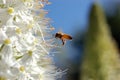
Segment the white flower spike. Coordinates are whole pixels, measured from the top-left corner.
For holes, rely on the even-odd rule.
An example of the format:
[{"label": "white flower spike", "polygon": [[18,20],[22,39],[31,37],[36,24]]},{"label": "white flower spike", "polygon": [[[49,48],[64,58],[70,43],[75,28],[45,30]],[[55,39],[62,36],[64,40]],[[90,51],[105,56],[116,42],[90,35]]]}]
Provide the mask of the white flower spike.
[{"label": "white flower spike", "polygon": [[[49,4],[48,0],[0,0],[0,80],[55,80],[62,75],[62,71],[58,71],[56,67],[53,64],[52,58],[50,56],[50,51],[53,47],[51,46],[54,46],[54,41],[49,36],[52,29],[51,28],[49,25],[49,23],[50,19],[45,17],[45,16],[47,12],[42,8],[46,5]],[[53,41],[50,45],[50,42],[49,41]]]}]

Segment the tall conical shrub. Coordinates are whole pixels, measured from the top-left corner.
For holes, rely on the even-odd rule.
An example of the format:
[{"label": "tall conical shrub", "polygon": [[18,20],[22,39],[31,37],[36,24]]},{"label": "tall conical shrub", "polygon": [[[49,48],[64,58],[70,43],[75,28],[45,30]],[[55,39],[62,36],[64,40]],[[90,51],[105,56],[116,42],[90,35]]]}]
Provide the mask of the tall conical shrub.
[{"label": "tall conical shrub", "polygon": [[81,79],[79,80],[120,80],[120,66],[119,57],[116,45],[113,39],[112,39],[110,31],[107,23],[106,22],[104,14],[102,9],[99,5],[95,3],[92,7],[91,9],[90,16],[90,21],[88,30],[86,38],[85,47],[85,55],[84,53],[81,69]]}]

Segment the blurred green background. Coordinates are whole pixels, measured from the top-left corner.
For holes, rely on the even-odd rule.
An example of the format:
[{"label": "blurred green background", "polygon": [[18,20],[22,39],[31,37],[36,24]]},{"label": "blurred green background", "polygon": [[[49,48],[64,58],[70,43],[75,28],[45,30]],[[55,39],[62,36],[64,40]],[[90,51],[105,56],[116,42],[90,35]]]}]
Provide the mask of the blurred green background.
[{"label": "blurred green background", "polygon": [[61,80],[120,80],[120,30],[120,0],[54,0],[56,1],[50,0],[53,4],[45,8],[50,10],[50,12],[47,16],[53,19],[52,25],[56,28],[55,32],[59,31],[59,29],[62,29],[62,31],[71,35],[72,35],[73,39],[72,41],[67,41],[67,44],[59,49],[58,48],[59,53],[56,53],[54,56],[55,63],[58,67],[59,68],[63,70],[67,69],[66,73]]}]

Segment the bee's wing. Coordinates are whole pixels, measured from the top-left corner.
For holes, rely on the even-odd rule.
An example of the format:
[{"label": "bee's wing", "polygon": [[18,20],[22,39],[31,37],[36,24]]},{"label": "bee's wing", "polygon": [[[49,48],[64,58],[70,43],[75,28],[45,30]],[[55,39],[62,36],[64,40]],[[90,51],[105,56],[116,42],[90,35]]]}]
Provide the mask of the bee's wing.
[{"label": "bee's wing", "polygon": [[71,36],[67,34],[63,34],[62,38],[70,40],[73,38]]},{"label": "bee's wing", "polygon": [[59,33],[63,33],[63,31],[60,27],[58,30]]}]

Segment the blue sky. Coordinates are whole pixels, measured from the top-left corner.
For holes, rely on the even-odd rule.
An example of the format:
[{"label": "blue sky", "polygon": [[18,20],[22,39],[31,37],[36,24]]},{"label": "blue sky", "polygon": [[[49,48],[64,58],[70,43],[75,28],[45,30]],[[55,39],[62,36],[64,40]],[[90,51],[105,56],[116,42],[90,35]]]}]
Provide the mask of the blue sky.
[{"label": "blue sky", "polygon": [[52,4],[45,7],[45,9],[46,9],[50,12],[46,15],[52,19],[52,23],[51,24],[55,27],[57,31],[61,30],[66,33],[71,34],[77,30],[79,29],[77,28],[81,29],[85,28],[86,22],[87,24],[87,20],[88,16],[87,18],[88,13],[89,9],[88,11],[89,8],[88,8],[92,2],[92,0],[48,0],[53,3]]},{"label": "blue sky", "polygon": [[[76,31],[80,31],[82,32],[85,28],[86,30],[87,22],[88,24],[88,19],[90,7],[93,1],[96,1],[94,0],[48,0],[53,3],[51,5],[47,5],[45,8],[47,11],[48,9],[49,14],[48,12],[47,17],[51,18],[52,20],[51,24],[55,27],[56,31],[56,32],[60,30],[62,30],[62,32],[69,34],[72,36],[74,36],[74,35]],[[113,3],[119,2],[117,1],[119,0],[99,0],[99,1],[102,5],[105,8],[102,8],[108,10],[109,13],[112,13],[112,11],[108,9],[112,9],[116,4]],[[70,46],[66,46],[68,48],[68,52],[70,49],[71,51]],[[74,49],[73,51],[75,51]],[[69,55],[69,52],[68,53]],[[120,0],[119,1],[120,2]]]},{"label": "blue sky", "polygon": [[[93,0],[50,0],[48,1],[52,2],[52,4],[45,7],[46,11],[47,9],[49,13],[48,12],[47,17],[51,18],[52,19],[52,23],[51,24],[55,27],[56,31],[56,32],[60,30],[62,30],[62,32],[69,34],[72,36],[73,36],[76,31],[84,30],[86,27],[88,19],[89,9],[91,4]],[[63,58],[61,59],[60,59],[57,57],[55,61],[57,62],[58,61],[60,65],[60,62],[59,60],[63,60],[65,61],[61,61],[62,65],[64,63],[62,62],[68,61],[65,59],[72,59],[72,60],[78,56],[78,54],[75,49],[73,49],[71,45],[68,43],[71,41],[68,41],[66,45],[63,48],[66,54],[61,54],[64,52],[62,52],[59,54],[57,55],[65,55],[61,57]],[[69,55],[70,54],[72,55]]]},{"label": "blue sky", "polygon": [[52,4],[45,7],[45,9],[49,11],[49,14],[48,12],[47,16],[52,19],[52,23],[51,24],[56,28],[56,32],[57,31],[61,30],[66,33],[71,34],[75,32],[77,31],[75,30],[81,30],[81,31],[85,29],[88,21],[88,16],[90,7],[93,1],[99,1],[102,5],[105,8],[106,6],[110,6],[106,8],[107,11],[108,9],[108,12],[112,14],[112,12],[109,12],[109,10],[113,8],[114,3],[119,2],[120,2],[120,0],[50,0],[48,1],[52,2]]},{"label": "blue sky", "polygon": [[[94,0],[48,0],[53,3],[52,4],[45,7],[46,11],[47,9],[49,13],[48,12],[47,17],[51,18],[52,19],[52,23],[51,24],[55,27],[56,31],[56,32],[60,30],[64,31],[62,32],[72,35],[73,37],[76,31],[81,31],[85,30],[88,22],[88,19],[90,7],[93,1],[96,1]],[[79,53],[80,55],[80,51],[78,54],[76,51],[76,49],[72,48],[73,47],[69,44],[67,44],[62,48],[66,49],[64,50],[65,52],[67,54],[61,54],[64,53],[64,52],[62,52],[57,56],[59,57],[56,57],[56,62],[58,61],[60,65],[64,63],[63,62],[65,63],[67,58],[71,60],[77,59],[78,55]],[[102,9],[106,9],[110,14],[112,13],[111,9],[113,9],[115,4],[113,4],[117,2],[115,1],[119,1],[120,3],[120,0],[99,0],[103,7],[105,7]],[[62,58],[63,59],[59,59],[60,57],[59,55],[63,55],[65,56],[61,56]],[[68,41],[67,43],[69,43]],[[74,38],[75,40],[75,37]]]}]

